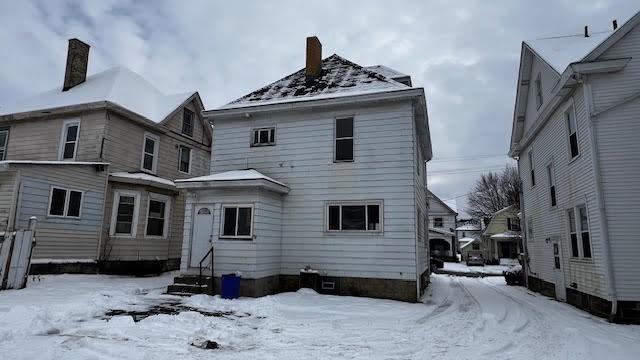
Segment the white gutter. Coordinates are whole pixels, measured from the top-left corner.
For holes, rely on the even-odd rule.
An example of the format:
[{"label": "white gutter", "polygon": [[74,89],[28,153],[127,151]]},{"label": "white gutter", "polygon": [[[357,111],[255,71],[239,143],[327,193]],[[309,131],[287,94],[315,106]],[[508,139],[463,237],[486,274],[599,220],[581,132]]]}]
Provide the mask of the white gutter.
[{"label": "white gutter", "polygon": [[608,225],[604,200],[604,193],[602,187],[602,180],[598,154],[595,118],[593,111],[593,95],[586,76],[579,80],[583,85],[583,91],[586,110],[589,123],[589,130],[592,155],[591,160],[595,178],[595,192],[598,210],[600,225],[600,234],[602,245],[605,264],[604,269],[612,304],[610,316],[609,320],[612,321],[615,317],[617,313],[617,296],[614,273],[611,256],[611,247],[609,237]]}]

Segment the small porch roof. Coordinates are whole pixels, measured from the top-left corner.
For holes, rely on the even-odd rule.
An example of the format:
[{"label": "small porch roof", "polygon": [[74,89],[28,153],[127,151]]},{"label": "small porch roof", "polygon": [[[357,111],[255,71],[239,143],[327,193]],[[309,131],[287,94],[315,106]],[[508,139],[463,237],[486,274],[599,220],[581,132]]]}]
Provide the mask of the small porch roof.
[{"label": "small porch roof", "polygon": [[177,191],[177,188],[174,182],[168,179],[163,178],[148,174],[144,173],[134,172],[136,173],[120,172],[116,172],[109,175],[109,181],[132,184],[141,185],[145,185],[175,191]]},{"label": "small porch roof", "polygon": [[261,187],[276,192],[284,194],[288,193],[290,189],[287,185],[263,174],[254,169],[247,169],[243,170],[235,170],[198,177],[178,180],[174,181],[179,189],[226,188],[234,187],[236,188],[243,187]]},{"label": "small porch roof", "polygon": [[521,235],[517,232],[512,231],[508,231],[506,232],[505,232],[494,234],[490,236],[491,239],[502,240],[516,239],[520,239]]}]

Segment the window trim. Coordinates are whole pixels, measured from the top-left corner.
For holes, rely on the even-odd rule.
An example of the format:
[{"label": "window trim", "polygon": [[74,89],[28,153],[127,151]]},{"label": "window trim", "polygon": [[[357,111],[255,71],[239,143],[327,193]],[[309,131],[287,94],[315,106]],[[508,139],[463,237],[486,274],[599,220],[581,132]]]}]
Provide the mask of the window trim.
[{"label": "window trim", "polygon": [[[78,117],[74,119],[65,120],[62,125],[61,133],[59,139],[59,148],[58,161],[75,161],[77,156],[78,147],[79,143],[81,126],[81,121]],[[69,159],[63,159],[64,153],[64,148],[68,141],[66,136],[68,127],[72,126],[77,124],[77,131],[76,140],[74,146],[74,150],[73,157]]]},{"label": "window trim", "polygon": [[[136,191],[122,190],[115,190],[112,205],[112,213],[109,233],[110,237],[127,238],[137,238],[137,232],[141,193]],[[119,201],[121,196],[130,196],[134,197],[134,208],[132,222],[132,229],[130,234],[123,233],[116,233],[117,211],[118,211]]]},{"label": "window trim", "polygon": [[[183,108],[182,119],[181,134],[185,136],[193,139],[195,130],[195,112],[190,109],[186,107]],[[191,134],[185,133],[184,130],[185,119],[185,115],[187,112],[191,114],[192,123],[191,124]]]},{"label": "window trim", "polygon": [[[171,214],[171,197],[166,195],[155,193],[149,192],[147,198],[147,204],[145,220],[144,233],[144,238],[159,239],[164,239],[168,238],[169,232],[169,224],[171,220],[170,216]],[[165,202],[164,215],[163,236],[153,235],[149,235],[148,232],[149,215],[150,203],[152,200],[155,201]]]},{"label": "window trim", "polygon": [[[444,218],[442,217],[434,217],[433,220],[433,227],[436,228],[444,228]],[[439,219],[440,219],[441,223],[440,226],[437,226],[436,224],[436,220]]]},{"label": "window trim", "polygon": [[[324,234],[384,234],[384,200],[349,200],[341,201],[332,200],[330,201],[325,201],[324,215],[325,219]],[[368,223],[368,212],[367,205],[379,205],[379,210],[380,230],[330,230],[329,217],[329,210],[330,206],[340,206],[339,218],[342,223],[342,206],[365,206],[365,228]]]},{"label": "window trim", "polygon": [[[355,162],[355,134],[356,136],[355,127],[355,115],[350,115],[346,116],[334,117],[333,141],[333,163],[351,163]],[[348,160],[337,160],[337,141],[340,140],[345,140],[352,139],[352,159]],[[337,138],[337,124],[338,120],[343,120],[347,119],[352,119],[352,137],[345,137]]]},{"label": "window trim", "polygon": [[[566,142],[568,158],[568,163],[571,163],[575,160],[580,157],[582,153],[580,150],[579,140],[578,133],[578,127],[576,115],[575,105],[573,99],[571,99],[568,105],[566,105],[562,112],[562,115],[565,128],[566,136]],[[577,155],[573,157],[571,150],[571,142],[570,138],[573,133],[571,133],[569,121],[565,115],[571,113],[573,120],[575,128],[576,141],[577,149]]]},{"label": "window trim", "polygon": [[6,160],[7,153],[9,140],[10,132],[10,127],[0,127],[0,133],[6,132],[5,144],[3,148],[2,156],[0,157],[0,161],[2,161]]},{"label": "window trim", "polygon": [[[219,239],[228,240],[246,240],[253,241],[254,237],[254,233],[255,205],[252,203],[223,203],[220,208],[219,225]],[[237,234],[238,230],[239,208],[251,208],[250,235],[224,235],[225,211],[226,208],[236,208],[236,216],[235,233]]]},{"label": "window trim", "polygon": [[[571,261],[593,262],[594,257],[593,246],[593,241],[591,229],[591,220],[589,214],[589,209],[585,201],[569,206],[565,210],[565,218],[566,216],[565,224],[570,246],[569,251]],[[569,211],[573,211],[574,217],[575,235],[576,233],[578,255],[577,257],[573,256],[571,240],[571,231],[569,219]],[[589,233],[589,244],[591,257],[585,257],[582,235],[585,232]],[[584,208],[587,219],[587,227],[586,232],[582,227],[579,208]]]},{"label": "window trim", "polygon": [[[150,173],[155,174],[157,173],[157,167],[159,151],[160,143],[160,136],[147,132],[145,132],[143,137],[141,157],[140,167],[141,171]],[[152,170],[146,169],[144,167],[144,158],[146,153],[145,151],[146,139],[148,138],[155,141],[154,151],[152,165]]]},{"label": "window trim", "polygon": [[[46,218],[73,219],[77,220],[82,219],[82,210],[84,199],[85,192],[81,190],[63,187],[61,186],[51,185],[50,190],[48,204],[47,213]],[[63,211],[63,215],[57,215],[51,214],[51,205],[53,198],[52,199],[54,189],[65,190],[65,201]],[[70,193],[73,192],[79,192],[81,195],[79,209],[79,216],[68,216],[68,210],[70,199]]]},{"label": "window trim", "polygon": [[[178,172],[184,174],[191,174],[192,167],[193,149],[189,147],[182,145],[179,146],[178,161]],[[182,171],[181,168],[182,152],[185,148],[189,150],[189,158],[188,171],[186,172]]]},{"label": "window trim", "polygon": [[[251,128],[250,135],[251,136],[250,141],[250,147],[256,147],[275,146],[277,141],[277,135],[276,126],[275,125],[271,126],[270,126]],[[258,132],[258,137],[260,136],[259,133],[261,131],[266,131],[273,132],[273,142],[269,141],[268,143],[257,143],[253,140],[255,140],[255,133]],[[269,134],[269,139],[271,138],[271,134]]]}]

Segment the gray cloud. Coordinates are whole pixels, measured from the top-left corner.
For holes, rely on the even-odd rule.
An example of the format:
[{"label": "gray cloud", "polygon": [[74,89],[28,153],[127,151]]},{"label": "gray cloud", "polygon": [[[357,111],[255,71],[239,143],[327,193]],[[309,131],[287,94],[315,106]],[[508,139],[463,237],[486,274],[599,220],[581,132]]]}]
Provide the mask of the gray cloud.
[{"label": "gray cloud", "polygon": [[[304,66],[304,38],[313,33],[321,39],[325,56],[335,52],[361,65],[385,64],[411,75],[415,85],[425,87],[427,97],[434,154],[429,182],[433,191],[444,199],[466,193],[480,173],[480,169],[492,169],[506,164],[509,139],[520,44],[521,40],[552,35],[580,33],[587,23],[595,30],[609,28],[611,19],[626,20],[639,8],[635,1],[574,1],[395,1],[326,1],[316,4],[293,1],[113,1],[5,1],[0,4],[0,92],[0,104],[62,84],[67,38],[78,37],[92,44],[89,72],[94,73],[115,65],[125,65],[146,77],[166,92],[199,90],[208,108],[218,106]],[[464,197],[459,197],[457,207],[464,208]],[[465,173],[444,171],[448,169],[466,169]],[[471,160],[476,155],[499,155]]]}]

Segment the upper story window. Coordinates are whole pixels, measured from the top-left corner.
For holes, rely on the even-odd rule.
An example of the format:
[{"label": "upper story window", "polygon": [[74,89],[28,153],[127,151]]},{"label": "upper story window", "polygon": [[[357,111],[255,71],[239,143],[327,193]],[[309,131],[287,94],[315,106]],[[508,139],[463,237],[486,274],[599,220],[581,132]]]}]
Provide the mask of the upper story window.
[{"label": "upper story window", "polygon": [[275,127],[268,127],[266,128],[252,129],[252,137],[251,146],[266,146],[275,145]]},{"label": "upper story window", "polygon": [[557,205],[556,191],[555,180],[555,170],[553,164],[549,164],[547,168],[547,172],[549,185],[549,189],[550,203],[553,208]]},{"label": "upper story window", "polygon": [[157,162],[159,147],[159,137],[155,135],[149,133],[145,133],[144,136],[141,165],[141,169],[152,173],[156,173],[157,169]]},{"label": "upper story window", "polygon": [[112,215],[110,230],[110,235],[115,236],[135,237],[137,232],[139,204],[140,195],[138,192],[122,191],[115,191],[113,204]]},{"label": "upper story window", "polygon": [[444,226],[443,223],[443,218],[439,217],[437,217],[433,219],[433,226],[438,228],[442,228]]},{"label": "upper story window", "polygon": [[186,108],[184,108],[183,113],[182,130],[182,134],[186,135],[190,137],[193,137],[194,122],[195,114],[190,110]]},{"label": "upper story window", "polygon": [[568,137],[569,153],[571,160],[579,155],[578,141],[577,134],[577,129],[575,115],[574,107],[572,104],[564,113]]},{"label": "upper story window", "polygon": [[530,178],[532,188],[534,185],[535,187],[535,166],[533,150],[530,150],[528,154],[528,158],[530,171]]},{"label": "upper story window", "polygon": [[354,135],[353,126],[353,117],[346,118],[339,118],[335,120],[334,162],[349,162],[354,160],[353,142],[354,140],[353,133]]},{"label": "upper story window", "polygon": [[189,148],[185,146],[180,146],[179,149],[179,172],[189,174],[191,169],[190,170],[191,162],[192,150]]},{"label": "upper story window", "polygon": [[252,222],[253,205],[237,205],[222,205],[221,237],[224,238],[247,239],[251,239],[253,234],[253,220]]},{"label": "upper story window", "polygon": [[83,191],[73,190],[57,187],[51,187],[48,216],[56,217],[81,218],[81,211]]},{"label": "upper story window", "polygon": [[538,110],[539,109],[543,103],[542,83],[541,74],[542,73],[538,73],[535,82],[536,106]]},{"label": "upper story window", "polygon": [[80,121],[78,120],[71,120],[63,122],[63,125],[60,143],[59,160],[75,160],[77,149]]},{"label": "upper story window", "polygon": [[566,211],[568,216],[567,216],[569,223],[569,231],[571,242],[571,253],[574,258],[592,258],[590,235],[588,223],[588,217],[586,207],[585,205],[579,205]]},{"label": "upper story window", "polygon": [[6,153],[8,144],[9,130],[8,128],[0,128],[0,161],[2,161],[6,159]]},{"label": "upper story window", "polygon": [[508,219],[507,217],[507,229],[510,231],[520,231],[520,222],[519,218],[513,218],[509,217]]},{"label": "upper story window", "polygon": [[364,202],[346,202],[328,203],[326,207],[327,231],[331,232],[342,231],[359,231],[378,232],[382,231],[382,202],[378,201]]}]

